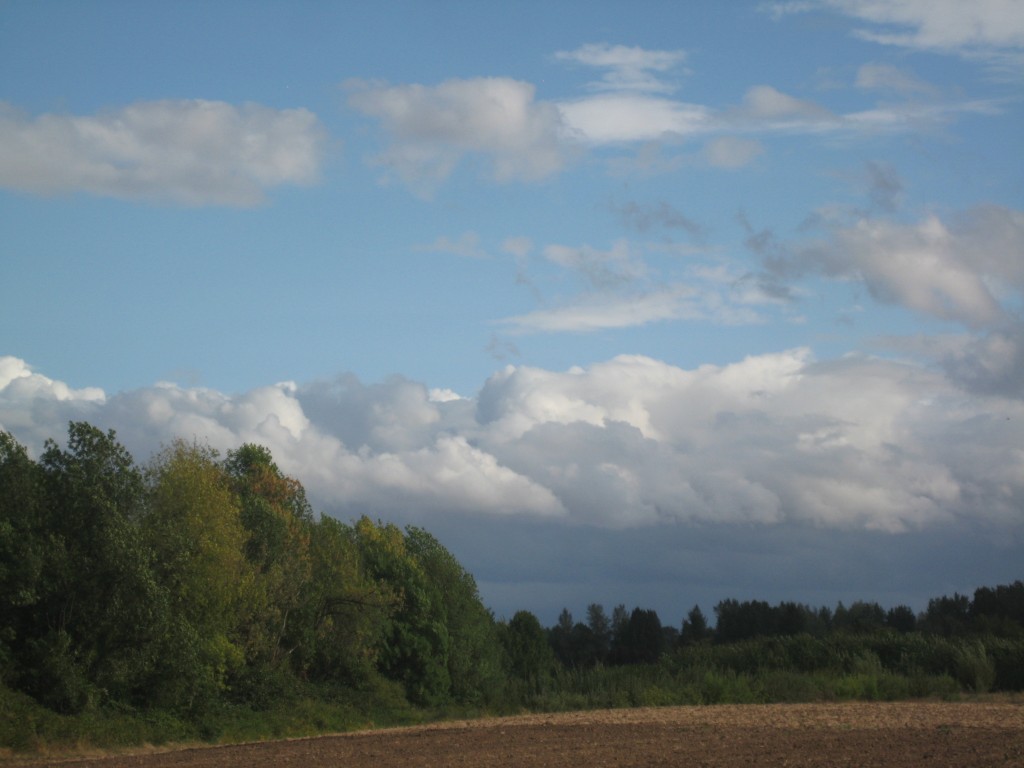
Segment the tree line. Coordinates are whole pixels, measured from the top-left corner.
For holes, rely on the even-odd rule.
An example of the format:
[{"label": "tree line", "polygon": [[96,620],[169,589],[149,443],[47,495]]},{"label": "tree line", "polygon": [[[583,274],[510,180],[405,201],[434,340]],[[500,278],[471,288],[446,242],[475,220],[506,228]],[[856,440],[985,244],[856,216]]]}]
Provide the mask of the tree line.
[{"label": "tree line", "polygon": [[569,668],[609,664],[652,663],[665,653],[682,652],[695,645],[735,643],[752,639],[806,635],[820,639],[835,634],[915,633],[946,638],[989,637],[1024,639],[1024,582],[1019,580],[1011,584],[976,589],[973,599],[959,594],[931,599],[926,610],[918,614],[905,604],[886,609],[875,602],[856,601],[848,607],[841,602],[833,609],[785,601],[772,605],[765,601],[725,599],[714,606],[715,624],[710,624],[699,606],[692,607],[679,628],[662,624],[655,610],[636,608],[630,613],[623,604],[615,607],[610,618],[601,604],[588,605],[586,622],[575,622],[568,608],[562,611],[556,624],[547,631],[550,645],[558,661]]},{"label": "tree line", "polygon": [[[585,621],[575,622],[568,609],[547,629],[527,610],[499,622],[483,604],[474,579],[434,536],[419,527],[399,527],[364,517],[348,524],[313,512],[301,483],[281,472],[267,448],[247,443],[221,456],[208,446],[177,440],[140,467],[111,431],[72,421],[64,448],[49,439],[37,461],[8,433],[0,431],[0,715],[37,706],[68,717],[95,711],[169,713],[183,722],[207,723],[227,706],[259,712],[301,698],[338,702],[374,698],[423,711],[455,705],[476,711],[630,704],[866,695],[849,675],[931,681],[888,688],[896,696],[985,688],[1024,689],[1024,632],[1024,582],[932,600],[920,617],[904,605],[886,611],[873,602],[815,609],[799,604],[725,600],[714,607],[714,628],[696,605],[678,627],[663,626],[655,610],[616,606],[609,616],[600,604],[589,605]],[[821,678],[768,682],[779,669]]]},{"label": "tree line", "polygon": [[359,688],[377,675],[399,683],[412,703],[479,700],[503,673],[495,620],[480,600],[474,579],[429,532],[361,519],[350,525],[313,513],[300,482],[282,473],[267,449],[248,443],[222,457],[206,446],[177,441],[140,468],[113,434],[81,422],[70,424],[66,449],[49,440],[39,460],[34,462],[10,434],[0,433],[0,671],[3,686],[24,692],[54,711],[73,713],[108,702],[198,713],[221,699],[258,705],[303,682],[331,682]]}]

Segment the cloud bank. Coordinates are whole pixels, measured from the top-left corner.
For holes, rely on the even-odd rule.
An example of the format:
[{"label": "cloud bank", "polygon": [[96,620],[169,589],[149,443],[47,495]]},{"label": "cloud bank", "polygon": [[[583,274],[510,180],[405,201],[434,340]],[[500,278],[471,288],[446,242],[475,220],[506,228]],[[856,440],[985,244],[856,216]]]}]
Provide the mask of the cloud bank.
[{"label": "cloud bank", "polygon": [[[68,419],[85,419],[114,430],[141,461],[174,437],[195,438],[223,451],[251,441],[269,446],[283,470],[301,479],[320,509],[340,515],[408,515],[426,525],[449,518],[542,520],[616,530],[672,524],[791,525],[851,531],[905,532],[953,523],[1019,531],[1024,500],[1024,458],[1019,439],[1024,407],[1020,394],[945,375],[941,368],[862,356],[816,362],[807,350],[796,349],[688,370],[643,356],[621,356],[590,367],[558,371],[511,366],[492,375],[473,399],[433,398],[423,385],[399,377],[367,386],[351,376],[301,385],[284,383],[236,395],[166,384],[108,395],[94,389],[76,389],[34,371],[20,358],[0,358],[0,424],[36,452],[46,437],[62,438]],[[984,354],[999,350],[963,348],[961,357]],[[994,338],[993,347],[1013,342]]]}]

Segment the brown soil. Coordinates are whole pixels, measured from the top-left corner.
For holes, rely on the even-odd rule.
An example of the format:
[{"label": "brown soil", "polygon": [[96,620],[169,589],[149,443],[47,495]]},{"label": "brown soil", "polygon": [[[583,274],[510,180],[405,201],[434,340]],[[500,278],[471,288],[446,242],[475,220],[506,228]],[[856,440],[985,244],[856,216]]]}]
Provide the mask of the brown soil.
[{"label": "brown soil", "polygon": [[391,765],[418,768],[458,768],[598,766],[822,766],[979,767],[1024,766],[1024,705],[1017,703],[916,703],[684,707],[602,711],[475,720],[293,740],[84,759],[37,761],[18,765],[59,764],[84,768],[169,768],[173,766],[206,766],[210,768],[255,768],[290,765],[305,768],[383,768]]}]

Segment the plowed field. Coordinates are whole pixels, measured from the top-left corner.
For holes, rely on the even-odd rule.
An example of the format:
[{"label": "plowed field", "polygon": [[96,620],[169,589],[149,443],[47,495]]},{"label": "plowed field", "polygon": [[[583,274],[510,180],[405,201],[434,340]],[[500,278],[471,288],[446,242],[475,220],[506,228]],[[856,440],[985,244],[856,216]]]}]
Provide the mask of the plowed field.
[{"label": "plowed field", "polygon": [[[1021,768],[1024,764],[1024,705],[1013,703],[851,703],[847,704],[687,707],[602,711],[475,720],[293,740],[59,761],[62,765],[101,768],[200,766],[212,768],[258,768],[277,766],[349,768],[385,768],[389,766],[487,768],[498,766],[553,768],[567,766],[728,766],[860,766]],[[56,764],[53,760],[19,765]]]}]

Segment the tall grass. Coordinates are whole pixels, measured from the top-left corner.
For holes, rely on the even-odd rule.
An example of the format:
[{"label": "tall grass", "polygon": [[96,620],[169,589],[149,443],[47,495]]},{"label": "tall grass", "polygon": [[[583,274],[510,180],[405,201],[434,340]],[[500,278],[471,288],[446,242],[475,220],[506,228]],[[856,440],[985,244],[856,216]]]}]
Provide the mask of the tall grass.
[{"label": "tall grass", "polygon": [[444,718],[529,711],[554,711],[649,706],[866,700],[885,701],[918,698],[955,699],[961,695],[1024,688],[1024,641],[981,637],[953,639],[913,634],[880,633],[862,636],[841,635],[762,638],[725,645],[695,645],[665,655],[658,663],[573,669],[557,666],[551,673],[524,681],[510,678],[484,709],[413,707],[400,685],[373,674],[356,686],[297,684],[257,706],[223,703],[195,717],[159,710],[94,708],[75,715],[59,715],[27,696],[0,686],[0,746],[15,751],[45,752],[52,749],[116,749],[145,744],[192,742],[230,743],[408,724]]}]

